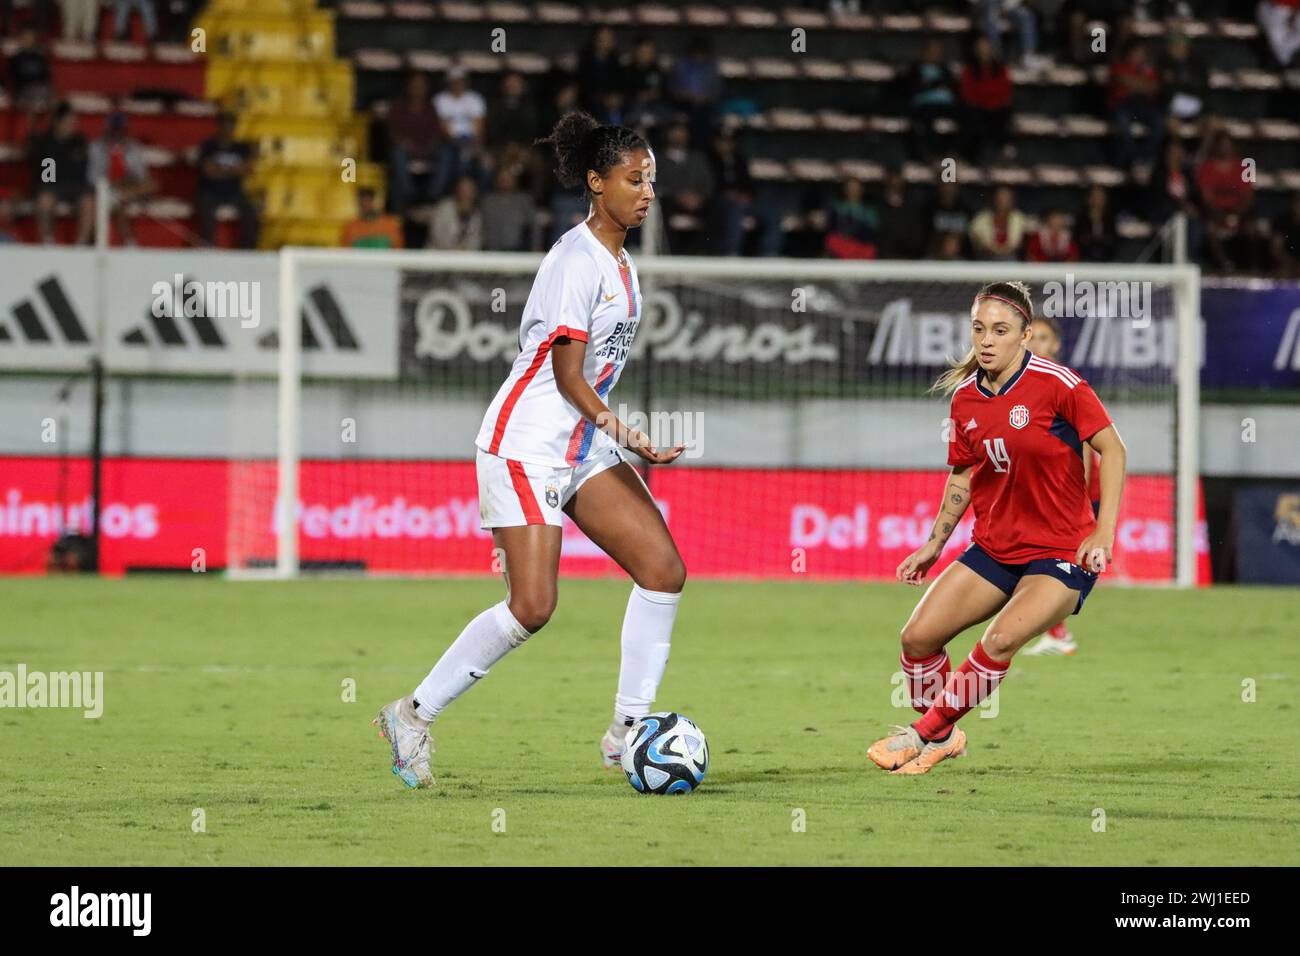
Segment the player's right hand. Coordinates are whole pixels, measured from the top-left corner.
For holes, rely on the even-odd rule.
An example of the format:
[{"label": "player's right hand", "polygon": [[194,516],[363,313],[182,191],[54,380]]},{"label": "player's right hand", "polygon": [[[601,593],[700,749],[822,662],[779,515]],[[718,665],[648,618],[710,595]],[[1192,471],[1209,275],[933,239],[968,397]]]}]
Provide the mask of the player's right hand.
[{"label": "player's right hand", "polygon": [[667,464],[677,459],[685,451],[686,445],[680,445],[661,451],[655,448],[648,436],[639,431],[633,431],[628,434],[627,447],[645,461],[652,464]]},{"label": "player's right hand", "polygon": [[928,571],[937,560],[941,553],[941,548],[935,546],[935,542],[928,542],[901,562],[897,569],[896,574],[898,580],[919,587],[923,582]]}]

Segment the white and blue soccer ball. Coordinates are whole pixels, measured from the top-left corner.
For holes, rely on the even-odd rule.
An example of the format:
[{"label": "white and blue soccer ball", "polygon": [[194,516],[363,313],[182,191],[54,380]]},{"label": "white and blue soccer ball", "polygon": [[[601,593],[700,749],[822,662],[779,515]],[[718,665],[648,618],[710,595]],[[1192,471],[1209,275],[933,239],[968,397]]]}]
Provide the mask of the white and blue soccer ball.
[{"label": "white and blue soccer ball", "polygon": [[636,721],[628,731],[626,739],[627,746],[621,758],[621,766],[633,788],[641,793],[658,794],[689,794],[701,783],[707,772],[709,760],[707,742],[701,730],[688,718],[676,713],[662,712],[649,715]]}]

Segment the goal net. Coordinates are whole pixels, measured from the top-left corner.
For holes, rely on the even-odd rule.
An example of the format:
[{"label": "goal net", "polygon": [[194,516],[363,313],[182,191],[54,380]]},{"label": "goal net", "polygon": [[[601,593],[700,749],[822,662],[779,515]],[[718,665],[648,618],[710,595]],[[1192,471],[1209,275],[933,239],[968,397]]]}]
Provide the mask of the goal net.
[{"label": "goal net", "polygon": [[[692,575],[880,579],[927,538],[947,471],[948,399],[927,390],[950,358],[966,353],[972,295],[987,280],[1020,278],[1030,286],[1037,311],[1053,316],[1063,335],[1060,361],[1087,379],[1105,402],[1129,448],[1129,476],[1121,511],[1113,580],[1189,585],[1208,576],[1196,474],[1199,272],[1188,266],[975,264],[702,259],[645,256],[638,261],[644,304],[631,359],[608,404],[625,421],[646,431],[661,446],[684,441],[689,452],[675,464],[642,470]],[[519,321],[539,255],[284,249],[280,255],[279,316],[297,312],[299,323],[278,322],[279,371],[272,379],[241,379],[234,413],[229,512],[229,565],[235,572],[337,570],[390,574],[494,574],[491,535],[479,529],[473,441],[485,410],[518,351]],[[565,574],[621,573],[569,522],[561,562]],[[939,569],[970,541],[970,513],[950,541]]]}]

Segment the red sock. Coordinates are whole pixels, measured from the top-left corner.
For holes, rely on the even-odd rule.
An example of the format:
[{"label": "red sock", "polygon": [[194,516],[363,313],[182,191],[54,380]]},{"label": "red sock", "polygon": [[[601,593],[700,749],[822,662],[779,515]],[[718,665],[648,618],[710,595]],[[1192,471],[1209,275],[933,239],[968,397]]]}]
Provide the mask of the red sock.
[{"label": "red sock", "polygon": [[1053,638],[1059,640],[1065,640],[1068,636],[1068,631],[1065,625],[1064,620],[1049,629],[1047,633]]},{"label": "red sock", "polygon": [[966,661],[948,677],[940,697],[919,720],[912,724],[922,738],[928,740],[944,738],[959,719],[993,692],[1004,677],[1010,663],[993,661],[978,642]]},{"label": "red sock", "polygon": [[944,649],[936,654],[923,658],[911,658],[905,652],[899,656],[903,672],[907,679],[912,706],[919,713],[924,715],[945,685],[951,669],[950,659]]}]

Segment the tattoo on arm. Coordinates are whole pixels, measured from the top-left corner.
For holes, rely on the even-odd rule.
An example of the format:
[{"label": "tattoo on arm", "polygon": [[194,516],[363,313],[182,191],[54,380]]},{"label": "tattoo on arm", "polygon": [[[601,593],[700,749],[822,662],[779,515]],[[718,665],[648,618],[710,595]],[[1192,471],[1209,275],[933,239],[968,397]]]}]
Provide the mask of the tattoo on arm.
[{"label": "tattoo on arm", "polygon": [[967,485],[951,480],[948,485],[947,496],[941,510],[940,515],[936,517],[934,528],[928,540],[947,540],[960,520],[969,502],[969,490]]}]

